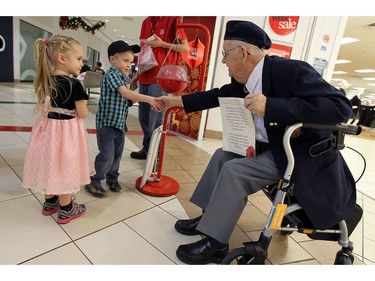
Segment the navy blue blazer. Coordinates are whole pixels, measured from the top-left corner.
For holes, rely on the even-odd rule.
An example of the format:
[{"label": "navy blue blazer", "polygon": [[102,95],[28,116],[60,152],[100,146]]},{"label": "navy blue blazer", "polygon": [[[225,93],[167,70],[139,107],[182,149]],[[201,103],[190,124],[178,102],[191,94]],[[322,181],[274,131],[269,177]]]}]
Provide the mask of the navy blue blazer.
[{"label": "navy blue blazer", "polygon": [[[325,124],[335,124],[346,122],[352,114],[352,107],[349,100],[337,89],[325,81],[315,69],[306,62],[273,56],[265,56],[262,78],[263,93],[267,98],[264,121],[271,149],[281,177],[284,175],[287,161],[282,142],[286,126],[299,122]],[[353,212],[356,201],[356,190],[354,178],[340,152],[334,149],[317,157],[311,157],[308,152],[310,147],[332,133],[324,130],[303,129],[300,136],[291,140],[293,150],[295,158],[295,166],[291,181],[295,183],[294,195],[316,228],[323,229],[329,228],[346,218]],[[182,96],[183,105],[186,112],[190,112],[217,107],[219,106],[218,97],[239,97],[243,98],[247,95],[243,89],[244,85],[232,79],[231,83],[208,91]]]}]

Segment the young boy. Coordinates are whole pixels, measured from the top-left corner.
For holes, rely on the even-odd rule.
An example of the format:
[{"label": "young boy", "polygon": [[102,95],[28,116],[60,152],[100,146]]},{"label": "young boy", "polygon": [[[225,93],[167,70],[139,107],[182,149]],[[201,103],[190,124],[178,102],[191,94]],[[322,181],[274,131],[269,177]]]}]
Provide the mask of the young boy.
[{"label": "young boy", "polygon": [[111,191],[118,192],[122,189],[118,181],[118,171],[125,143],[126,121],[129,106],[131,102],[145,102],[150,104],[153,109],[158,110],[162,108],[162,105],[155,101],[153,97],[148,96],[137,93],[126,88],[125,79],[126,74],[131,70],[131,64],[134,58],[134,54],[140,52],[140,48],[137,44],[129,46],[126,42],[121,40],[111,43],[108,49],[108,56],[111,66],[104,77],[101,86],[101,92],[98,109],[96,116],[97,142],[99,153],[95,159],[95,175],[90,177],[91,183],[85,186],[86,190],[96,197],[103,197],[107,191],[101,185],[101,180],[106,179],[106,183]]}]

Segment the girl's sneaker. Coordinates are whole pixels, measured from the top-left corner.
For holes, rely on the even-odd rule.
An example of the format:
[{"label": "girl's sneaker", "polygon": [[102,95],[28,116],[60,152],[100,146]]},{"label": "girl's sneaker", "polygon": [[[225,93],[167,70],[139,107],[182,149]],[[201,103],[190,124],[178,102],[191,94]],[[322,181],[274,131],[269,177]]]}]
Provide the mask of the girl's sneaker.
[{"label": "girl's sneaker", "polygon": [[46,215],[51,215],[58,211],[60,208],[59,199],[56,199],[58,200],[54,203],[50,203],[45,201],[43,204],[42,214],[48,216]]},{"label": "girl's sneaker", "polygon": [[61,209],[58,212],[58,214],[57,223],[64,224],[69,222],[74,219],[79,217],[85,213],[86,209],[85,205],[84,204],[80,204],[73,202],[73,205],[70,211],[65,211]]}]

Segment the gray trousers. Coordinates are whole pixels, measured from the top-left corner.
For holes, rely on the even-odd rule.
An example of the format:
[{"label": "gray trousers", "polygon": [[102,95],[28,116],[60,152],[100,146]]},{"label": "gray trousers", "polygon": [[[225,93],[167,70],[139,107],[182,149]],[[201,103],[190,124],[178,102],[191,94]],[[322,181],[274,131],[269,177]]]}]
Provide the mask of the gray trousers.
[{"label": "gray trousers", "polygon": [[190,200],[193,203],[201,208],[205,211],[196,229],[222,243],[228,243],[231,235],[244,209],[247,202],[247,196],[258,191],[264,186],[278,182],[280,176],[272,155],[271,150],[266,151],[258,155],[256,159],[241,157],[238,155],[218,149],[212,157]]}]

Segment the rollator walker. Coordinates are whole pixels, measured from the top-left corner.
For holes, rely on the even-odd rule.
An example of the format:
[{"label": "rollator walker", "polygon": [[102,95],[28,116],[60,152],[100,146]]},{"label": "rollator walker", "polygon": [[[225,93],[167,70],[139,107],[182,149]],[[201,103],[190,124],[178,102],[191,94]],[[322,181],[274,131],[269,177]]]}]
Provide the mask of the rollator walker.
[{"label": "rollator walker", "polygon": [[244,242],[242,247],[234,249],[228,253],[221,264],[265,264],[268,254],[268,248],[272,239],[272,234],[274,230],[279,231],[284,235],[288,235],[294,232],[304,233],[312,239],[321,240],[336,241],[343,248],[337,252],[334,265],[352,265],[354,260],[353,251],[353,243],[349,237],[361,219],[363,212],[362,208],[357,204],[354,210],[350,216],[338,223],[331,229],[322,230],[316,229],[308,218],[303,209],[292,195],[293,191],[294,185],[290,180],[294,167],[294,156],[291,148],[290,141],[293,132],[300,128],[307,128],[328,130],[332,131],[332,135],[318,143],[319,144],[326,142],[330,146],[327,150],[336,149],[340,150],[345,148],[344,140],[345,134],[358,135],[361,133],[361,127],[353,125],[344,124],[332,125],[325,125],[304,123],[296,123],[286,129],[283,139],[283,144],[288,162],[286,170],[283,177],[277,184],[267,186],[261,189],[273,203],[267,219],[266,224],[260,236],[258,241]]}]

